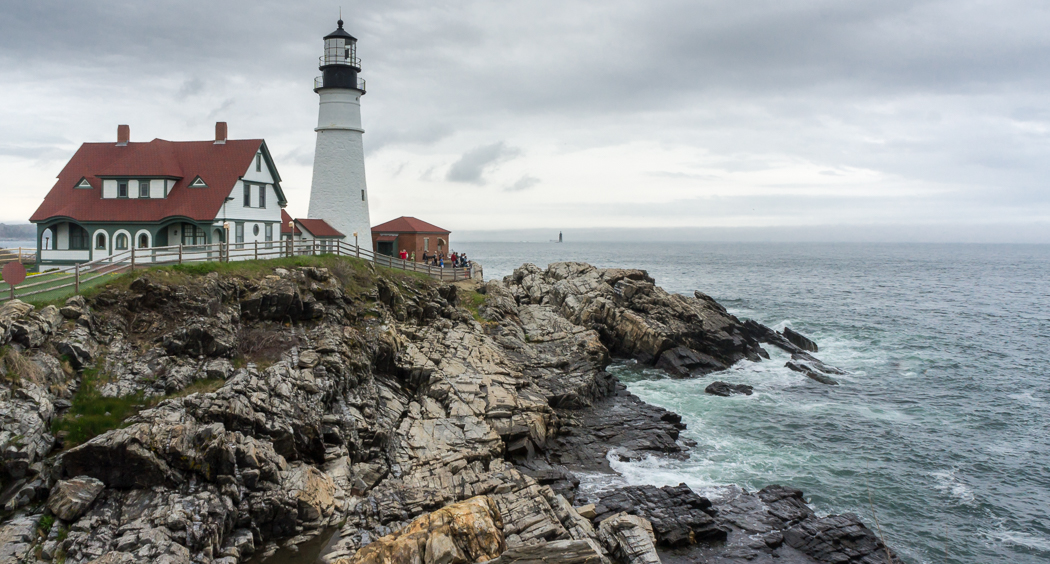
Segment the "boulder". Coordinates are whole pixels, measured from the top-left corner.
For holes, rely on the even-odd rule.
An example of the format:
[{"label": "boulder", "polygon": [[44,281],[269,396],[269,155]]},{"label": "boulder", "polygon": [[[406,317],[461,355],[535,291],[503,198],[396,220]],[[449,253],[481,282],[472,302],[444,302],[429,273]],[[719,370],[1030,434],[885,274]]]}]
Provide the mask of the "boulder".
[{"label": "boulder", "polygon": [[753,386],[742,384],[732,384],[721,381],[714,381],[705,388],[705,393],[724,397],[728,397],[735,394],[752,395],[753,391]]},{"label": "boulder", "polygon": [[661,560],[657,554],[654,544],[656,540],[651,524],[646,520],[636,515],[630,515],[626,513],[619,513],[604,520],[600,523],[598,533],[599,538],[609,552],[617,557],[617,561],[626,564],[661,564]]},{"label": "boulder", "polygon": [[787,340],[801,349],[812,352],[818,352],[818,347],[816,343],[803,335],[793,330],[789,327],[785,327],[781,333]]},{"label": "boulder", "polygon": [[35,307],[15,298],[0,305],[0,345],[6,344],[11,338],[10,330],[13,323],[32,312]]},{"label": "boulder", "polygon": [[73,521],[80,517],[88,508],[105,487],[101,481],[87,476],[78,476],[71,479],[59,481],[52,490],[47,502],[48,509],[56,516],[65,521]]},{"label": "boulder", "polygon": [[683,346],[678,346],[663,352],[657,360],[656,366],[678,376],[683,376],[699,375],[726,369],[728,367],[711,356],[697,352]]}]

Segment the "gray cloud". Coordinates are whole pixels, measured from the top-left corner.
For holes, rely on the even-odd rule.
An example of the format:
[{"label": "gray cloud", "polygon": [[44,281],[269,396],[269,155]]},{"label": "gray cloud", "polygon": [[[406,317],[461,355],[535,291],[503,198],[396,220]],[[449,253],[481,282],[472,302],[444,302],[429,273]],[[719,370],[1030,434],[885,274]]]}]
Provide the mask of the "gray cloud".
[{"label": "gray cloud", "polygon": [[493,144],[477,147],[463,154],[461,158],[451,165],[446,176],[447,181],[465,183],[484,184],[485,182],[482,176],[485,171],[520,154],[520,150],[515,148],[506,146],[502,141]]},{"label": "gray cloud", "polygon": [[[623,211],[658,209],[669,201],[690,201],[683,190],[736,181],[731,190],[776,185],[801,193],[812,178],[843,185],[822,188],[832,196],[786,194],[783,201],[755,201],[756,206],[685,204],[675,217],[707,221],[729,214],[747,223],[778,224],[843,217],[860,222],[973,220],[973,210],[984,210],[984,220],[1011,221],[1020,215],[1049,220],[1050,134],[1050,9],[1037,0],[891,0],[863,3],[834,0],[670,0],[665,2],[554,0],[500,3],[466,0],[435,3],[397,0],[343,4],[348,29],[357,37],[369,91],[361,101],[368,163],[375,204],[417,202],[411,186],[420,179],[456,191],[487,182],[505,189],[489,192],[484,203],[505,224],[533,224],[536,208],[609,200],[605,185],[587,179],[604,171],[648,171],[636,206],[616,202],[596,207],[592,224],[621,224]],[[288,156],[278,164],[289,189],[308,189],[318,103],[311,87],[323,35],[335,27],[333,5],[315,0],[297,3],[231,1],[218,3],[37,0],[5,3],[0,30],[0,105],[11,109],[0,122],[8,185],[40,201],[67,157],[83,142],[112,139],[116,123],[131,123],[133,139],[208,139],[214,119],[229,120],[232,137],[264,137],[275,154]],[[858,207],[849,180],[858,175],[924,192],[923,202],[904,207],[896,196],[872,196]],[[428,220],[454,229],[454,205],[431,201],[425,209]],[[33,211],[31,203],[0,209],[0,220],[21,221]],[[813,171],[809,177],[775,179],[784,163]],[[60,55],[42,46],[48,37],[76,38]],[[522,170],[543,178],[544,190],[511,189],[528,184]],[[517,150],[499,144],[477,147],[479,139],[512,139]],[[291,211],[305,214],[305,202],[291,201]],[[496,166],[514,156],[520,169]],[[619,155],[596,165],[594,154]],[[383,159],[411,165],[403,173]],[[446,169],[449,154],[463,157]],[[661,225],[655,210],[648,221]]]},{"label": "gray cloud", "polygon": [[524,175],[512,184],[505,188],[505,191],[512,192],[517,192],[524,191],[537,185],[542,181],[530,175]]}]

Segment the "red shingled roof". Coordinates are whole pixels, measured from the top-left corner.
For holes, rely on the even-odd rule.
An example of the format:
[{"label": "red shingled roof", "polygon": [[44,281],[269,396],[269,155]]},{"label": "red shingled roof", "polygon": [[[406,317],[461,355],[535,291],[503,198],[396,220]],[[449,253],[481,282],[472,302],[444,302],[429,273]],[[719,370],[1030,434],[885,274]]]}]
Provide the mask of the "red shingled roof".
[{"label": "red shingled roof", "polygon": [[382,232],[405,233],[431,233],[450,234],[448,230],[433,225],[413,217],[403,216],[371,228],[372,233]]},{"label": "red shingled roof", "polygon": [[[55,217],[68,217],[78,221],[157,222],[169,217],[184,217],[201,221],[213,220],[236,183],[249,168],[260,146],[269,156],[263,140],[227,140],[225,144],[216,144],[212,141],[174,142],[158,139],[145,143],[130,143],[122,147],[112,143],[84,143],[58,175],[58,180],[29,221],[40,222]],[[145,199],[101,198],[102,177],[167,177],[177,179],[166,198]],[[280,205],[287,203],[279,186],[280,177],[275,176],[275,187]],[[199,175],[208,188],[191,188],[187,187]],[[83,176],[89,181],[91,189],[73,188]]]},{"label": "red shingled roof", "polygon": [[[281,211],[281,234],[284,235],[292,234],[292,228],[289,227],[289,224],[292,220],[291,216],[283,208]],[[296,225],[294,228],[294,235],[300,235],[301,231]]]},{"label": "red shingled roof", "polygon": [[295,219],[297,226],[304,229],[315,237],[345,237],[345,235],[332,227],[324,219]]}]

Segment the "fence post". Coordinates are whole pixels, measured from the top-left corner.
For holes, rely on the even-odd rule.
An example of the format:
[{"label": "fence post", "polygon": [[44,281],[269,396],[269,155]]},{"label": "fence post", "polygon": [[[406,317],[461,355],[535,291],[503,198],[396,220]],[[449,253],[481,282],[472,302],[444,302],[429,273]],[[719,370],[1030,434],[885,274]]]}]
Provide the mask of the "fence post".
[{"label": "fence post", "polygon": [[257,239],[254,243],[254,259],[258,261],[258,241]]},{"label": "fence post", "polygon": [[76,262],[75,267],[75,294],[79,294],[80,282],[79,277],[80,273],[79,272],[79,268],[80,264]]},{"label": "fence post", "polygon": [[131,270],[133,271],[135,267],[135,248],[133,244],[131,247],[130,262],[131,260]]},{"label": "fence post", "polygon": [[178,247],[178,264],[182,264],[183,258],[183,248],[181,242]]}]

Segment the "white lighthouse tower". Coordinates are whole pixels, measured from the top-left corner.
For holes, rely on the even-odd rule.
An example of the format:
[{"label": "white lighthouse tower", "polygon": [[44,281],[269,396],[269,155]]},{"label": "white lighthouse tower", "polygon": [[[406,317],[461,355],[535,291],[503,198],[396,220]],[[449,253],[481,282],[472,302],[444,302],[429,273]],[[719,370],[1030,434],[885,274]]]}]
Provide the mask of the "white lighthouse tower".
[{"label": "white lighthouse tower", "polygon": [[324,37],[325,47],[318,64],[323,76],[315,78],[314,91],[320,95],[319,115],[308,218],[323,219],[346,236],[346,242],[352,242],[356,232],[358,245],[371,251],[372,246],[362,138],[364,132],[361,121],[360,100],[365,93],[365,81],[357,77],[361,69],[360,60],[356,55],[356,39],[343,29],[343,22],[340,18],[337,30]]}]

